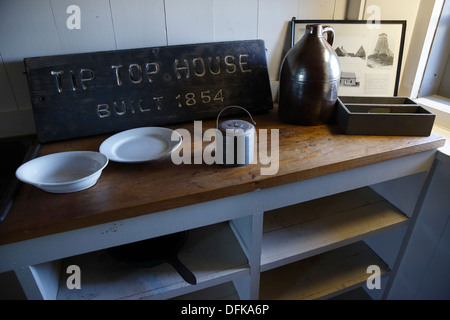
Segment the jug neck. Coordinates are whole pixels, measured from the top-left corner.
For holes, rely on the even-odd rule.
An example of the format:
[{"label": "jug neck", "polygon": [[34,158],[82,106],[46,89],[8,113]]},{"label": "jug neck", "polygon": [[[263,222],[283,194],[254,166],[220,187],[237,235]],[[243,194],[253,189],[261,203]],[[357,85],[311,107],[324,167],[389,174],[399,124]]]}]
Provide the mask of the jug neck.
[{"label": "jug neck", "polygon": [[307,25],[306,27],[305,34],[310,35],[319,36],[317,37],[322,37],[323,32],[323,28],[321,24],[316,24],[314,25]]}]

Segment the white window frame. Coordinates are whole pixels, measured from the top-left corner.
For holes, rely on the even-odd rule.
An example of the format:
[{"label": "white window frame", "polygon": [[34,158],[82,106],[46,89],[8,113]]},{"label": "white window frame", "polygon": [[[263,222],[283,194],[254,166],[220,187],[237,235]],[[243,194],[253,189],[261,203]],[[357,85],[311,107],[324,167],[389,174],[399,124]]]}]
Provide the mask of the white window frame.
[{"label": "white window frame", "polygon": [[[436,115],[435,125],[433,131],[443,136],[447,139],[447,144],[440,150],[450,156],[450,99],[439,95],[439,90],[442,81],[448,81],[448,77],[444,76],[444,72],[448,72],[447,63],[449,63],[450,49],[450,44],[448,40],[448,27],[450,24],[450,0],[436,0],[434,6],[427,32],[413,85],[411,92],[410,97]],[[449,86],[450,84],[444,84]]]},{"label": "white window frame", "polygon": [[444,74],[450,52],[450,45],[446,38],[447,29],[450,22],[450,0],[436,0],[430,20],[425,40],[423,46],[413,86],[411,92],[411,97],[416,98],[435,95],[438,94],[440,84]]}]

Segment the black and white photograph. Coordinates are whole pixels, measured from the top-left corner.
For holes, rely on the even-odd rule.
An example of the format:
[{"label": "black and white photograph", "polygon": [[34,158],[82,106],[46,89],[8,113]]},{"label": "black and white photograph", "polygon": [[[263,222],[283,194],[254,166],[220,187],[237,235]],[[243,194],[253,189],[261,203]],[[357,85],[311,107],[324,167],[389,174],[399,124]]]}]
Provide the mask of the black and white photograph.
[{"label": "black and white photograph", "polygon": [[[325,20],[292,20],[292,46],[304,35],[306,24],[320,24],[332,27],[335,35],[332,47],[339,58],[341,69],[341,75],[339,87],[339,96],[346,96],[355,95],[362,96],[376,96],[397,95],[401,68],[406,21],[380,21],[374,25],[369,21],[360,20],[356,21],[338,20],[331,21]],[[324,37],[329,36],[324,33]]]}]

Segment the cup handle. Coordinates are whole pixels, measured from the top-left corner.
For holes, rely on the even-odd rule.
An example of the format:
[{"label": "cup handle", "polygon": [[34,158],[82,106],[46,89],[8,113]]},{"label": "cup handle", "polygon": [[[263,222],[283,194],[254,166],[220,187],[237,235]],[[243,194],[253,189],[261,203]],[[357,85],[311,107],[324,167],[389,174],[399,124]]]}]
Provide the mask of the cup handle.
[{"label": "cup handle", "polygon": [[328,33],[327,38],[326,38],[328,43],[332,46],[334,42],[335,34],[334,29],[332,27],[328,26],[324,26],[322,34],[327,33]]}]

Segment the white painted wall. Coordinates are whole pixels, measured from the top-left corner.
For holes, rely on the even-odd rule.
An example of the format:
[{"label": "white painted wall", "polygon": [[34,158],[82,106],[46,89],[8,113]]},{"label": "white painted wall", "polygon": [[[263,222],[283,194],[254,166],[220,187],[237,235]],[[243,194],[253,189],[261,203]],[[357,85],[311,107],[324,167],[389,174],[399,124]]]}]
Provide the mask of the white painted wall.
[{"label": "white painted wall", "polygon": [[[33,118],[23,62],[23,58],[36,56],[97,51],[206,42],[252,39],[264,39],[266,46],[270,79],[273,83],[273,93],[276,93],[278,74],[289,20],[294,16],[298,19],[345,19],[350,2],[354,4],[355,0],[158,0],[0,0],[0,137],[20,135],[34,132]],[[408,49],[420,2],[430,0],[373,0],[357,1],[363,12],[370,5],[378,5],[381,10],[381,19],[404,19],[408,21],[406,45],[405,49]],[[81,10],[81,29],[69,30],[66,26],[67,18],[71,15],[65,12],[69,5],[78,5]]]},{"label": "white painted wall", "polygon": [[450,204],[448,200],[448,191],[450,187],[450,157],[439,152],[432,169],[432,176],[427,186],[427,190],[421,202],[418,218],[411,233],[410,238],[388,296],[387,299],[422,300],[446,300],[450,299],[450,212]]}]

